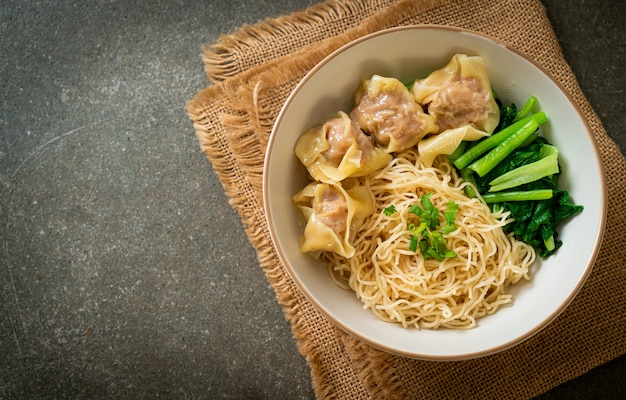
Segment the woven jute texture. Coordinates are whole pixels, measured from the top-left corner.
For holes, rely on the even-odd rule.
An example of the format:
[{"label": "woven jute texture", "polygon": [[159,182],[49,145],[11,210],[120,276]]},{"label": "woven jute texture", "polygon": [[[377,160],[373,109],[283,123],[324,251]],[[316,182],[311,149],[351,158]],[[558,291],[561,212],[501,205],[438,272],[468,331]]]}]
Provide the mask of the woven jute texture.
[{"label": "woven jute texture", "polygon": [[[297,13],[247,26],[204,47],[202,53],[206,72],[211,84],[188,103],[187,109],[201,146],[219,177],[234,209],[238,212],[251,242],[258,253],[259,263],[272,287],[297,340],[300,351],[310,365],[313,384],[318,398],[384,399],[431,398],[529,398],[546,391],[624,353],[626,349],[626,303],[623,298],[626,281],[626,248],[623,244],[626,234],[626,161],[613,141],[608,137],[597,116],[586,99],[562,54],[540,0],[389,1],[357,0],[342,1],[330,0]],[[278,260],[269,235],[262,204],[262,169],[267,141],[277,114],[292,89],[310,69],[332,51],[360,36],[390,27],[417,24],[435,24],[462,27],[487,34],[516,48],[543,66],[563,85],[584,113],[593,132],[603,159],[608,190],[608,217],[604,241],[594,269],[581,291],[568,308],[549,326],[525,342],[499,354],[462,362],[432,362],[396,356],[377,350],[337,329],[302,295]]]}]

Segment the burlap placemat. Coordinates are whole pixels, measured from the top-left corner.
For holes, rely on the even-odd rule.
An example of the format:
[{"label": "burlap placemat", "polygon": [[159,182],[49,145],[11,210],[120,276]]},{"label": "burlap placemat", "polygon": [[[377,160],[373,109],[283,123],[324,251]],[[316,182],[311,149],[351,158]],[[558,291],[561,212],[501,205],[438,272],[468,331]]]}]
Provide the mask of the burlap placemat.
[{"label": "burlap placemat", "polygon": [[[298,342],[299,349],[310,365],[317,398],[391,399],[425,398],[529,398],[544,392],[626,352],[626,304],[622,298],[626,281],[626,248],[623,244],[626,230],[626,160],[604,129],[582,92],[560,49],[540,0],[399,1],[329,0],[302,12],[244,27],[202,50],[206,73],[212,84],[190,101],[187,109],[202,148],[220,179],[233,207],[237,210],[251,242],[257,251],[260,264],[275,292]],[[603,158],[608,189],[608,218],[604,242],[594,269],[581,291],[567,310],[545,329],[524,343],[497,355],[461,362],[429,362],[391,355],[370,347],[337,329],[304,298],[278,260],[268,232],[262,206],[262,165],[267,141],[274,121],[285,99],[306,72],[330,52],[353,39],[384,28],[414,24],[439,24],[467,28],[490,35],[519,49],[542,65],[561,82],[584,112],[593,131]]]}]

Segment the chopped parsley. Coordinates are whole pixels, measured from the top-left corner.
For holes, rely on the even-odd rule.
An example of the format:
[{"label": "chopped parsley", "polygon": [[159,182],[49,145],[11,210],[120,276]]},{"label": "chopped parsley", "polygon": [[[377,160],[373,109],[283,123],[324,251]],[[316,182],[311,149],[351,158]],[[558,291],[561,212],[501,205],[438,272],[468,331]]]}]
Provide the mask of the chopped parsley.
[{"label": "chopped parsley", "polygon": [[457,227],[455,223],[455,219],[458,212],[458,204],[453,200],[448,200],[446,207],[446,211],[444,212],[444,216],[447,224],[443,226],[441,230],[443,234],[448,234],[454,231]]},{"label": "chopped parsley", "polygon": [[409,212],[419,217],[421,223],[425,223],[429,229],[434,230],[440,225],[439,218],[439,210],[435,207],[430,199],[433,193],[434,192],[430,192],[422,197],[421,201],[421,206],[417,204],[414,204],[410,207]]},{"label": "chopped parsley", "polygon": [[[447,258],[453,258],[457,256],[455,252],[447,248],[445,239],[442,235],[452,233],[456,228],[455,220],[458,210],[458,204],[452,200],[448,201],[444,214],[445,224],[441,227],[440,216],[440,212],[432,202],[431,199],[433,192],[429,192],[421,198],[420,204],[414,204],[409,208],[409,212],[419,218],[417,224],[409,222],[408,229],[411,233],[409,244],[409,250],[415,252],[420,251],[425,259],[435,259],[438,261],[442,261]],[[384,212],[387,216],[387,211],[391,206],[386,208]]]},{"label": "chopped parsley", "polygon": [[383,210],[383,212],[386,216],[390,216],[396,213],[397,211],[396,207],[393,205],[391,205],[387,207]]}]

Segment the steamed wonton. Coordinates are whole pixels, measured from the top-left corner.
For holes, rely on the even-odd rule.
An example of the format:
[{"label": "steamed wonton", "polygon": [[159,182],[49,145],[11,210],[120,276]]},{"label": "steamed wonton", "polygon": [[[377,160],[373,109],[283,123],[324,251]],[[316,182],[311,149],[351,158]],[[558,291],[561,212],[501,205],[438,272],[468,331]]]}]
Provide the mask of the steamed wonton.
[{"label": "steamed wonton", "polygon": [[340,111],[337,117],[330,119],[323,124],[310,129],[301,136],[296,144],[295,153],[314,180],[325,182],[339,182],[346,178],[362,176],[372,173],[386,166],[391,160],[391,156],[375,146],[369,137],[362,132],[346,113]]},{"label": "steamed wonton", "polygon": [[432,116],[439,127],[439,133],[449,129],[458,128],[470,124],[475,128],[491,134],[498,124],[499,120],[499,109],[493,96],[490,81],[482,57],[456,54],[446,66],[433,72],[426,79],[417,80],[412,87],[412,92],[418,102],[424,107],[428,109],[428,114]]},{"label": "steamed wonton", "polygon": [[339,184],[333,184],[318,182],[313,182],[305,187],[302,191],[293,196],[293,200],[300,210],[306,220],[306,224],[303,235],[300,239],[300,251],[304,253],[308,252],[317,257],[321,251],[335,252],[345,257],[352,257],[355,251],[354,247],[349,243],[355,228],[359,227],[363,221],[374,209],[374,201],[372,193],[367,187],[354,184],[346,190]]},{"label": "steamed wonton", "polygon": [[354,99],[355,106],[350,115],[366,133],[371,134],[377,143],[386,148],[386,152],[400,152],[413,146],[427,134],[436,132],[438,128],[433,118],[427,115],[404,84],[397,79],[375,75],[370,79],[363,80],[355,92]]}]

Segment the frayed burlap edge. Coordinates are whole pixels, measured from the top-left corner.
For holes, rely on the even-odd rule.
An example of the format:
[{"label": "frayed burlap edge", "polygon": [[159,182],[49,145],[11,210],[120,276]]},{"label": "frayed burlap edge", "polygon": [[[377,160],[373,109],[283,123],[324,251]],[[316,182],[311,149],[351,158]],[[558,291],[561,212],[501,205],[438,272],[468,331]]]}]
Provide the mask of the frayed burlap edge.
[{"label": "frayed burlap edge", "polygon": [[217,42],[202,47],[202,57],[208,79],[213,82],[220,82],[228,78],[233,77],[253,67],[265,64],[270,61],[290,55],[294,48],[302,48],[325,39],[344,33],[347,27],[352,27],[360,23],[362,19],[371,15],[390,5],[394,0],[349,0],[345,1],[330,1],[316,4],[303,11],[294,13],[290,15],[258,22],[254,25],[245,25],[230,35],[221,35]]},{"label": "frayed burlap edge", "polygon": [[[309,61],[302,57],[291,58],[288,72],[278,59],[257,67],[218,87],[211,87],[201,93],[190,103],[188,110],[196,128],[203,149],[213,164],[231,200],[231,204],[239,211],[251,241],[259,253],[259,260],[269,280],[276,291],[279,303],[283,306],[287,318],[291,323],[301,351],[311,366],[316,395],[321,398],[338,394],[339,390],[333,383],[330,369],[324,366],[325,360],[314,337],[307,331],[313,328],[304,316],[306,311],[301,308],[311,306],[301,296],[278,261],[273,251],[262,211],[261,193],[262,179],[262,164],[258,163],[259,150],[264,153],[269,131],[276,112],[276,104],[265,108],[259,99],[270,97],[263,91],[282,89],[277,97],[282,100],[304,73],[331,50],[357,37],[388,26],[391,20],[397,25],[414,15],[414,10],[406,5],[400,10],[396,7],[380,12],[354,29],[337,38],[331,38],[303,49],[301,53],[306,53]],[[362,384],[357,386],[362,395],[364,390],[375,397],[390,398],[396,396],[414,395],[419,392],[406,387],[407,378],[401,379],[403,368],[410,370],[415,361],[392,356],[374,349],[340,332],[333,332],[337,339],[336,345],[341,345],[351,359],[349,365]],[[563,83],[580,105],[592,126],[603,154],[617,152],[618,161],[621,155],[614,144],[606,135],[598,119],[582,94],[567,64],[563,61],[566,70],[559,70]],[[579,374],[594,366],[615,356],[610,354],[598,357],[590,363],[582,363],[564,376],[553,378],[537,384],[535,390],[531,390],[525,395],[535,395]],[[206,123],[203,118],[193,119],[204,113],[204,117],[215,118],[202,105],[217,99],[224,105],[220,112],[217,108],[220,121],[228,129],[224,138],[214,137],[205,128]],[[235,169],[223,152],[226,147],[235,160],[240,170]],[[606,235],[614,234],[615,225],[609,224]],[[242,178],[246,181],[245,190],[236,182]],[[625,165],[618,163],[609,167],[623,170]],[[619,199],[618,194],[610,191],[610,198]],[[624,182],[617,191],[624,195]],[[277,67],[281,73],[277,74],[270,71]],[[317,323],[324,325],[324,318]],[[250,198],[254,198],[254,204],[250,204]]]}]

